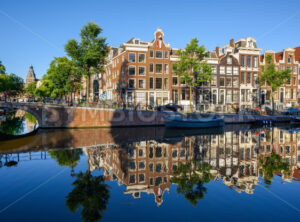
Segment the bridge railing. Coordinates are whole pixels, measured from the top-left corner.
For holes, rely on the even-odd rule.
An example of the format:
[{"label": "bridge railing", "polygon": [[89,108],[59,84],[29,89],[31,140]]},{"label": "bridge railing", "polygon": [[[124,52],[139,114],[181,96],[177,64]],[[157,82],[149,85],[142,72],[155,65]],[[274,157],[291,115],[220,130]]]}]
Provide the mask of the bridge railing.
[{"label": "bridge railing", "polygon": [[8,104],[23,105],[49,105],[75,107],[85,107],[96,108],[117,109],[138,110],[154,110],[155,107],[151,106],[147,106],[144,104],[122,103],[114,102],[113,101],[109,101],[87,102],[72,102],[74,103],[63,101],[55,101],[47,102],[49,101],[40,102],[42,101],[36,102],[6,102],[0,101],[0,103],[4,104],[4,103]]}]

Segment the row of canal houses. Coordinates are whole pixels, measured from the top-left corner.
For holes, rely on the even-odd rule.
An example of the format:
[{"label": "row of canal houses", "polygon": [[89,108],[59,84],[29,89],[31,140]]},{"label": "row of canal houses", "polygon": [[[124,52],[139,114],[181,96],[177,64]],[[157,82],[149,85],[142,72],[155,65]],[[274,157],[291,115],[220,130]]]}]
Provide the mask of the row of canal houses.
[{"label": "row of canal houses", "polygon": [[[259,107],[261,105],[271,105],[271,89],[267,86],[259,86],[258,79],[260,72],[260,67],[265,64],[265,59],[268,54],[271,54],[278,70],[283,69],[291,69],[292,78],[289,84],[281,86],[275,96],[275,104],[278,109],[282,109],[291,106],[298,105],[299,84],[298,75],[299,77],[300,47],[294,48],[287,48],[280,52],[275,52],[271,50],[262,52],[262,48],[258,48],[255,38],[250,37],[235,41],[231,39],[228,44],[222,47],[218,47],[213,51],[209,51],[209,56],[205,59],[212,67],[213,71],[212,76],[212,80],[201,85],[193,89],[193,105],[198,109],[209,111],[221,111],[228,112],[233,110],[238,107],[242,109]],[[164,42],[164,34],[159,27],[155,32],[153,41],[142,41],[137,38],[133,38],[117,47],[110,47],[108,62],[103,73],[94,76],[91,80],[91,96],[95,98],[103,98],[120,103],[132,104],[143,106],[153,106],[171,103],[175,103],[188,107],[189,103],[189,94],[188,87],[179,81],[178,77],[173,73],[172,64],[179,59],[175,52],[179,49],[171,48],[169,43]]]}]

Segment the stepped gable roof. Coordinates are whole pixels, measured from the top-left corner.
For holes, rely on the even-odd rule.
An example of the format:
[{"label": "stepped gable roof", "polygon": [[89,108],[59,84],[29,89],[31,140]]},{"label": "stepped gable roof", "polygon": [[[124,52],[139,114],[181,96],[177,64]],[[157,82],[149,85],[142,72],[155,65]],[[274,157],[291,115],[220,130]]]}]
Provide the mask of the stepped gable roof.
[{"label": "stepped gable roof", "polygon": [[26,78],[28,79],[32,79],[36,80],[36,77],[32,64],[31,64],[28,71]]}]

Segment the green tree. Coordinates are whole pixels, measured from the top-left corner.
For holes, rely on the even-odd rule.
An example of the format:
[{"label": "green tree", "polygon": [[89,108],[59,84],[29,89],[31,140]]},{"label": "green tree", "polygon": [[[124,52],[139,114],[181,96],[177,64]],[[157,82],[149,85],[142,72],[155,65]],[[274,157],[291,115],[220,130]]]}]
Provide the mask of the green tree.
[{"label": "green tree", "polygon": [[274,96],[277,91],[277,90],[281,85],[286,84],[290,81],[291,77],[291,70],[289,69],[277,71],[275,65],[273,61],[273,56],[269,54],[269,55],[266,56],[266,61],[264,66],[261,66],[261,74],[260,72],[259,82],[261,86],[265,84],[266,84],[271,87],[272,93],[271,91],[272,105],[272,110],[274,114]]},{"label": "green tree", "polygon": [[42,82],[42,85],[35,90],[34,94],[37,98],[41,99],[45,99],[45,98],[50,96],[53,89],[52,84],[52,83],[46,80]]},{"label": "green tree", "polygon": [[82,172],[78,174],[76,179],[73,184],[74,188],[68,195],[66,198],[67,199],[66,204],[71,212],[76,212],[81,204],[81,216],[83,221],[90,222],[99,221],[102,217],[102,213],[106,208],[110,196],[109,193],[109,186],[105,184],[103,176],[93,176],[88,170],[86,173],[82,173]]},{"label": "green tree", "polygon": [[6,69],[4,65],[3,66],[2,61],[0,61],[0,74],[5,74],[6,73]]},{"label": "green tree", "polygon": [[189,86],[190,109],[190,113],[192,110],[192,88],[199,86],[201,83],[206,82],[211,80],[211,75],[212,71],[211,66],[203,59],[209,55],[204,46],[205,45],[199,45],[197,38],[193,38],[186,46],[185,49],[177,51],[177,55],[179,56],[179,60],[173,64],[173,69],[176,75],[178,75],[181,83],[185,83],[188,88]]},{"label": "green tree", "polygon": [[25,89],[24,90],[25,93],[30,96],[34,96],[36,90],[36,86],[37,84],[34,80],[34,82],[29,83]]},{"label": "green tree", "polygon": [[182,194],[183,194],[186,199],[193,205],[196,206],[199,199],[203,199],[207,191],[206,187],[204,187],[204,184],[209,182],[212,178],[212,176],[210,172],[211,167],[209,165],[205,164],[198,164],[194,161],[191,161],[185,164],[181,163],[180,163],[178,167],[174,172],[173,176],[171,180],[172,183],[177,184],[177,193]]},{"label": "green tree", "polygon": [[6,102],[7,96],[14,96],[22,92],[23,90],[24,82],[22,78],[12,73],[13,74],[6,75],[8,74],[0,74],[0,93],[3,93],[5,97],[5,100]]},{"label": "green tree", "polygon": [[264,181],[267,186],[271,185],[272,179],[273,181],[274,173],[277,172],[284,173],[288,175],[290,174],[290,171],[289,164],[283,161],[282,157],[274,152],[272,152],[271,156],[266,157],[262,156],[259,157],[259,171],[262,176],[264,179]]},{"label": "green tree", "polygon": [[56,57],[51,63],[46,75],[45,79],[50,82],[51,82],[50,96],[53,97],[58,97],[60,98],[67,95],[76,88],[78,88],[80,84],[76,84],[76,83],[80,83],[81,76],[80,76],[79,72],[78,72],[74,62],[70,60],[66,57]]},{"label": "green tree", "polygon": [[89,101],[90,85],[90,75],[103,71],[106,59],[108,53],[108,49],[106,39],[100,36],[102,29],[98,25],[93,22],[90,22],[82,28],[80,35],[81,39],[79,43],[74,39],[70,39],[65,46],[65,50],[68,56],[72,58],[72,59],[76,64],[81,75],[86,77],[86,91],[87,101]]}]

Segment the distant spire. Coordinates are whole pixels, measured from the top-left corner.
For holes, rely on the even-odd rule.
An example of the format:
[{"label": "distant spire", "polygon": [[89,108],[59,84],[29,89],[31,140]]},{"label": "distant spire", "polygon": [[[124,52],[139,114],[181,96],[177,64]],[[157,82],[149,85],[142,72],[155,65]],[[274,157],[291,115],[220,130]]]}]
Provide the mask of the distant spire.
[{"label": "distant spire", "polygon": [[36,76],[32,65],[32,63],[29,68],[29,71],[28,71],[26,79],[32,79],[36,80]]}]

